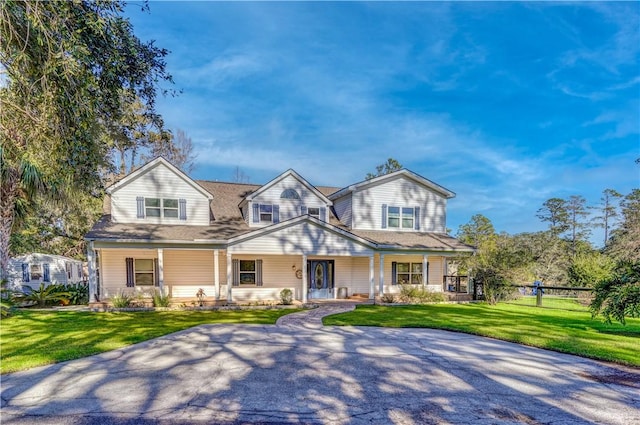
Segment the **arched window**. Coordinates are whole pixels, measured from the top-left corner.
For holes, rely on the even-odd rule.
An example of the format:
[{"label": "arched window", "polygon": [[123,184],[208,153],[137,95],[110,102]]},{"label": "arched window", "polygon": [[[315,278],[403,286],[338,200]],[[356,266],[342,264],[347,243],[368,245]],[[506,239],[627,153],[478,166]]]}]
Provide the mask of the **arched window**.
[{"label": "arched window", "polygon": [[296,190],[292,189],[287,189],[283,191],[280,197],[286,199],[300,199],[300,197]]}]

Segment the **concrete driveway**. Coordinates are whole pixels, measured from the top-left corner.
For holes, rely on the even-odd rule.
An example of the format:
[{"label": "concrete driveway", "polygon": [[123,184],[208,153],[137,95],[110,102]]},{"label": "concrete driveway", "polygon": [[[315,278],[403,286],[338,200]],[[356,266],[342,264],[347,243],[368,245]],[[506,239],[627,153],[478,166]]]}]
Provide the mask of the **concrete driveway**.
[{"label": "concrete driveway", "polygon": [[236,424],[240,423],[377,424],[640,424],[640,373],[637,369],[621,368],[572,356],[469,335],[426,329],[395,329],[352,327],[320,327],[319,320],[322,310],[289,317],[277,326],[249,325],[204,325],[122,349],[87,358],[2,376],[1,381],[1,424],[47,423],[52,424],[177,424],[203,423]]}]

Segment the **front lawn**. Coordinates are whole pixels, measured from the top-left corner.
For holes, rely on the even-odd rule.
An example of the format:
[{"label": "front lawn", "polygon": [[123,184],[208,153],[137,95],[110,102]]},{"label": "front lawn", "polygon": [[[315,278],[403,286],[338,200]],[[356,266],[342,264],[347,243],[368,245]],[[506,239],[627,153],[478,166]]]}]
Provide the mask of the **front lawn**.
[{"label": "front lawn", "polygon": [[298,311],[293,309],[274,309],[269,310],[215,311],[180,311],[99,313],[64,311],[38,311],[20,310],[11,318],[3,319],[0,323],[0,373],[7,373],[53,363],[80,358],[130,345],[201,324],[220,323],[274,324],[279,317]]},{"label": "front lawn", "polygon": [[433,305],[399,306],[359,305],[355,311],[326,317],[322,322],[326,325],[338,325],[431,328],[465,332],[586,357],[636,366],[640,366],[640,319],[628,319],[626,327],[619,324],[608,325],[597,319],[591,319],[589,312],[571,311],[503,304],[492,306],[485,304],[435,304]]}]

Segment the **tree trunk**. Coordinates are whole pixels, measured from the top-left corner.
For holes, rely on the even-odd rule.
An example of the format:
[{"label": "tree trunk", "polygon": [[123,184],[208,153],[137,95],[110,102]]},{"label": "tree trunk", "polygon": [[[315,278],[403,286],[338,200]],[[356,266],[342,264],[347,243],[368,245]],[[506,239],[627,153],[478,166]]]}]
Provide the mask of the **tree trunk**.
[{"label": "tree trunk", "polygon": [[5,171],[4,178],[0,186],[0,281],[8,277],[8,267],[10,255],[9,252],[10,237],[15,218],[15,205],[19,189],[19,174],[18,170],[10,168]]}]

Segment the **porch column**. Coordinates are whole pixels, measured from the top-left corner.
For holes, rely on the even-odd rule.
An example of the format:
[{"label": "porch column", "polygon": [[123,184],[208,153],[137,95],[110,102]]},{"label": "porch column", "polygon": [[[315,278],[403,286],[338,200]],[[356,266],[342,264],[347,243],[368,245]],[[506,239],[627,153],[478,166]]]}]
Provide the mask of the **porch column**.
[{"label": "porch column", "polygon": [[428,271],[428,255],[424,254],[423,256],[422,265],[423,277],[422,282],[423,286],[427,286],[429,282]]},{"label": "porch column", "polygon": [[216,300],[220,300],[220,289],[219,268],[219,250],[215,248],[214,253],[214,276],[215,294]]},{"label": "porch column", "polygon": [[233,282],[232,271],[232,256],[231,254],[228,250],[227,253],[226,257],[227,263],[227,302],[231,303],[232,301],[232,286]]},{"label": "porch column", "polygon": [[379,295],[382,296],[384,291],[384,254],[380,253],[379,258],[380,263],[379,266]]},{"label": "porch column", "polygon": [[308,275],[307,266],[307,255],[303,255],[302,258],[302,293],[302,302],[305,303],[307,302],[308,294],[307,292],[308,288],[308,278],[307,273]]},{"label": "porch column", "polygon": [[157,269],[158,277],[158,284],[160,292],[160,293],[164,295],[164,282],[163,261],[163,249],[159,248],[158,250],[157,248],[158,270]]},{"label": "porch column", "polygon": [[97,280],[95,254],[94,246],[94,242],[90,241],[88,245],[87,251],[88,271],[89,297],[89,302],[98,302],[97,291]]},{"label": "porch column", "polygon": [[374,299],[375,297],[375,290],[374,269],[374,254],[372,253],[369,258],[369,299]]}]

